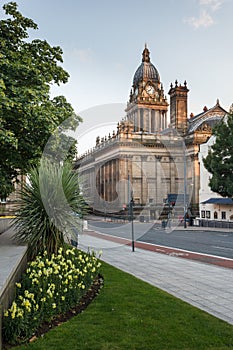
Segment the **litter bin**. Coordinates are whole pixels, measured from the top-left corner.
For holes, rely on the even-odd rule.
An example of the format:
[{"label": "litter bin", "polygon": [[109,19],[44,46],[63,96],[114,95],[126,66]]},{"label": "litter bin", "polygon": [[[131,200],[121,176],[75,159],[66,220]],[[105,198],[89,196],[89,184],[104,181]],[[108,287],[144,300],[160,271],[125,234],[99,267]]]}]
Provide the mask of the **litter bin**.
[{"label": "litter bin", "polygon": [[139,218],[140,223],[141,222],[144,222],[144,216],[142,214]]},{"label": "litter bin", "polygon": [[162,222],[162,228],[166,228],[166,221],[164,219]]}]

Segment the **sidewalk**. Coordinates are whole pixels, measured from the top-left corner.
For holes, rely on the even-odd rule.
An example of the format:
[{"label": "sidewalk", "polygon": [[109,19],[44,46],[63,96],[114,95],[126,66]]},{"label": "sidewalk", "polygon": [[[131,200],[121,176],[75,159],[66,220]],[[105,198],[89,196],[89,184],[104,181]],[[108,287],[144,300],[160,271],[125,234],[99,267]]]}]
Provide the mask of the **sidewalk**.
[{"label": "sidewalk", "polygon": [[230,269],[185,259],[180,258],[142,249],[136,247],[133,253],[131,247],[126,244],[115,242],[99,238],[88,233],[88,231],[79,236],[79,248],[86,251],[90,248],[96,251],[103,251],[101,258],[102,260],[151,284],[187,302],[192,305],[201,309],[233,325],[233,269]]}]

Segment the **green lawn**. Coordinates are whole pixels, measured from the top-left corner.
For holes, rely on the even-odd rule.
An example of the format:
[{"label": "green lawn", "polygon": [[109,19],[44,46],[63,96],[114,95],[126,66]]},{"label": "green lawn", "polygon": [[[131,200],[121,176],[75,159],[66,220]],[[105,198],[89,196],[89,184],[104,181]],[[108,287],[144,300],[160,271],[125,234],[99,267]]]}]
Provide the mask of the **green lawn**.
[{"label": "green lawn", "polygon": [[167,349],[172,350],[193,349],[197,350],[218,349],[233,349],[233,327],[222,321],[203,312],[132,276],[108,265],[103,262],[102,271],[105,279],[104,286],[99,295],[82,314],[74,317],[66,323],[52,330],[42,338],[30,344],[14,348],[18,350],[61,350],[71,350],[75,349],[86,350],[115,350],[119,349],[132,350]]}]

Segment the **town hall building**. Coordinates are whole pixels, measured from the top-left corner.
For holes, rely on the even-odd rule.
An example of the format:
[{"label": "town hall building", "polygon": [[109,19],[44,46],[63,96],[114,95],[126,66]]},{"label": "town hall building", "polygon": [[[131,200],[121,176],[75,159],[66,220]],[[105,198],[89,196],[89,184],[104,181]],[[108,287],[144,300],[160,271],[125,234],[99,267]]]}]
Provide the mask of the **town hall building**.
[{"label": "town hall building", "polygon": [[[213,126],[223,118],[227,113],[220,105],[219,101],[211,108],[204,107],[203,111],[197,115],[188,115],[188,94],[189,90],[186,81],[181,84],[176,81],[170,86],[168,102],[157,68],[151,62],[149,49],[145,46],[142,55],[142,61],[134,75],[129,98],[125,111],[127,115],[117,124],[117,130],[107,136],[103,137],[96,135],[96,146],[76,159],[75,167],[82,177],[84,195],[93,210],[100,213],[118,213],[124,211],[132,199],[135,209],[154,220],[160,218],[166,206],[172,206],[172,215],[177,216],[181,214],[183,209],[193,215],[198,215],[199,209],[200,168],[198,156],[200,145],[208,141],[212,133]],[[170,113],[170,121],[168,117],[168,109]]]}]

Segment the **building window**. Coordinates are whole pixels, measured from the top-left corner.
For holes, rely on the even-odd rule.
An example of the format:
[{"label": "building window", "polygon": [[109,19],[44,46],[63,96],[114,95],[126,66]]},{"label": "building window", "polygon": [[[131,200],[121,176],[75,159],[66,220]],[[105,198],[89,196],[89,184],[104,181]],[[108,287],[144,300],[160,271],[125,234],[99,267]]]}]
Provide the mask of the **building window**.
[{"label": "building window", "polygon": [[150,204],[154,203],[153,202],[153,198],[150,198],[149,201]]},{"label": "building window", "polygon": [[214,219],[218,219],[218,214],[215,210],[214,215]]},{"label": "building window", "polygon": [[205,211],[203,209],[201,212],[201,218],[205,218]]},{"label": "building window", "polygon": [[210,211],[206,211],[206,218],[210,219]]},{"label": "building window", "polygon": [[222,220],[225,220],[226,218],[226,212],[224,211],[221,212]]}]

